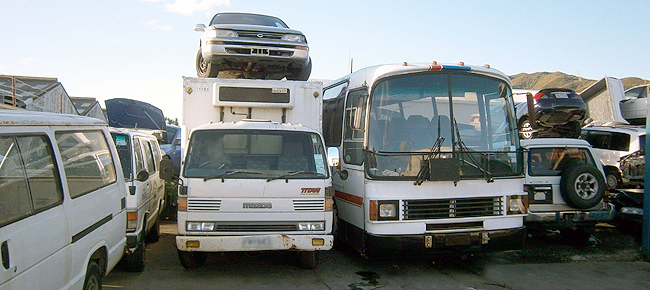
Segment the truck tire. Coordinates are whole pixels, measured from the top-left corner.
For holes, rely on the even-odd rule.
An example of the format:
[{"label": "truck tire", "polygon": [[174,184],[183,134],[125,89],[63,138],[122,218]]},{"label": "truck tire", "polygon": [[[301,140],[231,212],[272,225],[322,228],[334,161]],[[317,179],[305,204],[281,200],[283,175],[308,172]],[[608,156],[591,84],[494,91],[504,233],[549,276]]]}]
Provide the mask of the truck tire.
[{"label": "truck tire", "polygon": [[318,251],[300,251],[296,253],[298,254],[299,266],[304,269],[311,270],[315,269],[319,266],[320,262]]},{"label": "truck tire", "polygon": [[83,288],[85,290],[102,290],[102,281],[101,283],[102,278],[100,269],[98,265],[95,261],[90,261],[87,267]]},{"label": "truck tire", "polygon": [[196,66],[197,76],[206,78],[213,77],[217,77],[217,76],[219,72],[219,66],[215,64],[206,61],[203,57],[201,52],[201,48],[199,48],[196,58]]},{"label": "truck tire", "polygon": [[199,268],[203,266],[205,262],[207,257],[207,253],[203,252],[191,252],[178,250],[178,254],[179,260],[182,266],[187,269],[194,269]]},{"label": "truck tire", "polygon": [[560,184],[561,194],[567,204],[578,209],[587,209],[595,206],[600,203],[604,196],[605,182],[601,172],[595,166],[581,163],[570,167],[564,170],[562,174]]}]

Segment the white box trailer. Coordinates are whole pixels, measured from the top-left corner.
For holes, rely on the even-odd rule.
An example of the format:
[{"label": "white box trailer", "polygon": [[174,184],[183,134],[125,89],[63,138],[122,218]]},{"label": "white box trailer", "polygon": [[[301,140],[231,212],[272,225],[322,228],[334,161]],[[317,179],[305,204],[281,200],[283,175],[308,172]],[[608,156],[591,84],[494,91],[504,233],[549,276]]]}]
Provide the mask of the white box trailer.
[{"label": "white box trailer", "polygon": [[183,161],[180,175],[177,248],[181,264],[187,268],[200,267],[205,261],[207,252],[238,251],[295,250],[304,269],[318,266],[318,251],[331,249],[333,242],[332,232],[333,216],[333,191],[330,171],[328,166],[321,132],[322,114],[322,84],[318,82],[269,80],[202,78],[184,77],[182,129]]}]

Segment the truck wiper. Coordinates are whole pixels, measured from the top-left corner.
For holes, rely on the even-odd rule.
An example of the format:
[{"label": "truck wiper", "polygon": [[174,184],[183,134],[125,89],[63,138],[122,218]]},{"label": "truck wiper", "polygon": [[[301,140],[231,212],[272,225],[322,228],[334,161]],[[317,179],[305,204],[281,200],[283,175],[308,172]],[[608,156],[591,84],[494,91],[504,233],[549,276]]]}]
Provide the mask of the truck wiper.
[{"label": "truck wiper", "polygon": [[261,172],[252,171],[242,170],[234,170],[230,171],[227,171],[224,173],[218,175],[206,177],[203,178],[204,182],[205,181],[213,179],[217,179],[221,178],[235,174],[261,174]]},{"label": "truck wiper", "polygon": [[319,173],[311,171],[293,171],[285,174],[280,175],[275,177],[270,177],[265,180],[268,182],[278,179],[285,179],[292,176],[306,174],[310,174],[324,176],[324,174]]},{"label": "truck wiper", "polygon": [[421,162],[421,167],[416,177],[416,181],[415,181],[414,185],[421,185],[424,181],[430,174],[430,168],[429,163],[430,159],[439,155],[441,147],[445,139],[445,138],[439,135],[438,133],[438,137],[434,143],[428,155],[424,158],[422,164]]},{"label": "truck wiper", "polygon": [[[453,123],[457,139],[455,143],[455,148],[457,146],[460,151],[458,155],[460,160],[464,163],[482,172],[484,176],[488,183],[494,182],[491,172],[481,166],[480,162],[477,161],[472,154],[469,149],[462,140],[456,119],[454,117]],[[463,152],[467,153],[467,159],[462,158]]]}]

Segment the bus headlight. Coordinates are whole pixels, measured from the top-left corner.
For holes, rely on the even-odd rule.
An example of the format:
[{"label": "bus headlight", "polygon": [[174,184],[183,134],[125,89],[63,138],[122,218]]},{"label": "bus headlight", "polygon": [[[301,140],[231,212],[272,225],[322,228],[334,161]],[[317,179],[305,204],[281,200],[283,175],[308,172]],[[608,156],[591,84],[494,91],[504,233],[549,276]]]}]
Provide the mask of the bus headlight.
[{"label": "bus headlight", "polygon": [[298,230],[303,231],[322,231],[325,229],[324,222],[299,222],[298,225]]},{"label": "bus headlight", "polygon": [[211,222],[187,222],[186,226],[186,230],[189,231],[213,231],[215,228],[215,223]]},{"label": "bus headlight", "polygon": [[528,206],[528,195],[516,195],[514,196],[508,196],[507,199],[507,214],[510,215],[523,214],[527,214]]}]

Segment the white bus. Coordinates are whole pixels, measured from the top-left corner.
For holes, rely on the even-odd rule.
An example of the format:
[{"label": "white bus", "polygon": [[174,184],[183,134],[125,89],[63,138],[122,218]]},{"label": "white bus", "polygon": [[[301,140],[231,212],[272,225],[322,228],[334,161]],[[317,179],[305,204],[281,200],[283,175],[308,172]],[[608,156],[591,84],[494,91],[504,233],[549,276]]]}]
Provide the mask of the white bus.
[{"label": "white bus", "polygon": [[522,164],[509,76],[488,67],[433,64],[383,65],[366,68],[329,83],[324,87],[323,130],[330,157],[337,164],[333,174],[337,223],[335,228],[336,242],[346,242],[367,257],[384,250],[401,254],[449,253],[463,255],[475,252],[521,249],[525,238],[524,217],[527,211],[527,195],[523,190]]}]

